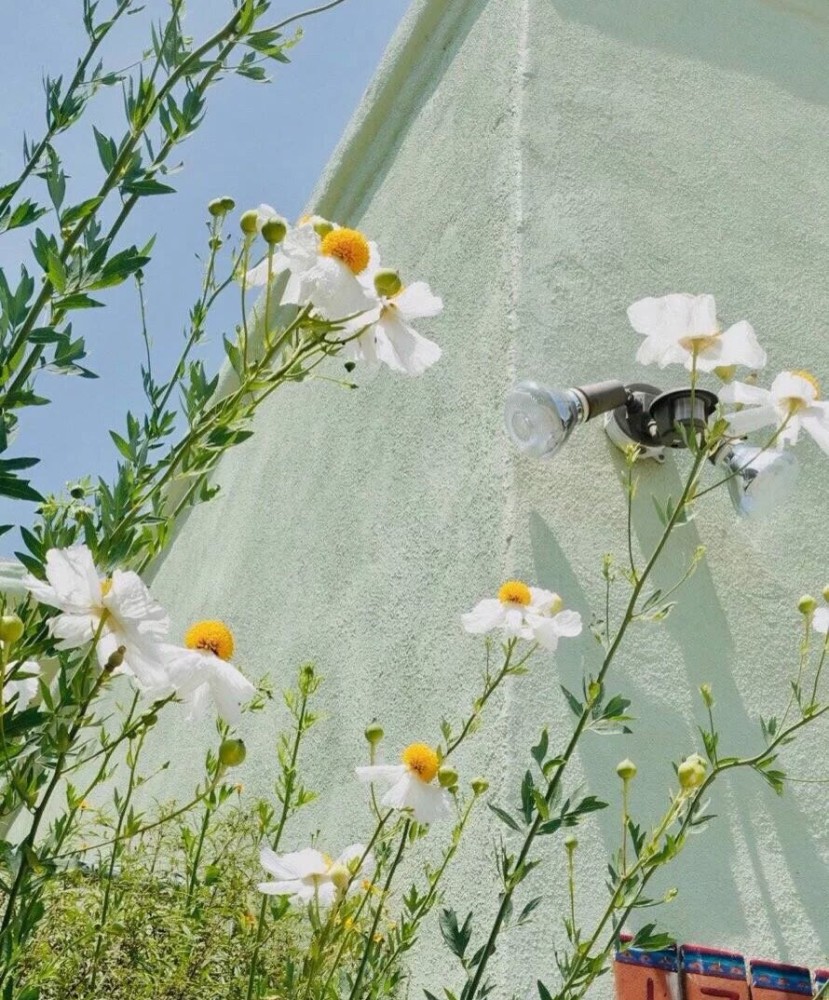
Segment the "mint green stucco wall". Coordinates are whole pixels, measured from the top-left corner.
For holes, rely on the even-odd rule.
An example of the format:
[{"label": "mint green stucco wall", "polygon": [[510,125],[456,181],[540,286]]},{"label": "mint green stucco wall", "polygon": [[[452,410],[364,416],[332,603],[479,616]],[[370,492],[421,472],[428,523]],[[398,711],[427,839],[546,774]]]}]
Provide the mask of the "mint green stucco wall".
[{"label": "mint green stucco wall", "polygon": [[[637,297],[671,291],[713,292],[724,320],[751,319],[770,355],[769,368],[809,367],[829,381],[829,229],[829,7],[821,0],[433,0],[415,4],[310,207],[377,237],[388,262],[429,281],[446,299],[446,312],[430,329],[445,351],[441,364],[420,380],[370,374],[352,394],[321,383],[283,391],[259,414],[255,438],[223,460],[220,498],[192,515],[157,574],[154,586],[181,628],[196,617],[222,616],[236,628],[239,666],[285,685],[302,659],[315,658],[326,679],[322,700],[331,718],[305,755],[308,778],[323,798],[291,831],[292,847],[319,826],[332,850],[368,833],[368,818],[350,769],[364,757],[363,726],[376,713],[383,719],[389,752],[413,739],[435,740],[442,712],[458,713],[477,688],[481,646],[460,631],[458,616],[512,574],[558,590],[587,617],[601,598],[601,553],[625,546],[620,463],[598,426],[588,426],[556,461],[542,466],[514,455],[500,431],[503,394],[517,376],[534,376],[564,385],[613,376],[642,378],[624,308]],[[796,597],[829,581],[826,522],[829,463],[807,443],[797,496],[787,509],[758,528],[737,523],[725,494],[709,497],[656,576],[667,584],[696,545],[707,544],[711,558],[686,587],[682,606],[663,626],[636,629],[614,676],[641,721],[633,738],[589,740],[572,774],[599,795],[616,795],[614,764],[627,755],[640,765],[634,804],[643,817],[656,817],[672,777],[669,761],[693,749],[697,685],[713,682],[729,748],[758,747],[757,717],[785,699],[785,674],[795,655]],[[815,965],[829,955],[829,838],[825,786],[799,784],[781,801],[751,778],[737,777],[715,791],[716,826],[694,842],[666,882],[681,893],[661,918],[680,938]],[[461,760],[462,774],[489,774],[495,795],[514,792],[541,724],[560,734],[569,724],[557,683],[574,684],[597,650],[587,633],[505,692]],[[506,989],[523,998],[549,969],[560,916],[548,873],[541,888],[549,899],[532,928],[507,936],[494,967]],[[448,889],[448,902],[487,914],[495,896],[487,880],[497,828],[482,812],[471,831]],[[617,843],[616,813],[580,831],[580,904],[586,919],[599,911],[606,851]],[[677,494],[681,460],[642,469],[641,501],[634,513],[635,539],[647,550],[660,530],[647,493]],[[275,711],[248,724],[245,784],[263,793],[273,778]],[[819,725],[789,755],[789,771],[799,777],[829,777],[829,734]],[[415,985],[435,988],[448,961],[432,933],[414,956]],[[205,730],[169,732],[180,776],[211,736]],[[550,840],[540,850],[562,860],[561,842]],[[682,381],[678,371],[662,376],[666,386]]]}]

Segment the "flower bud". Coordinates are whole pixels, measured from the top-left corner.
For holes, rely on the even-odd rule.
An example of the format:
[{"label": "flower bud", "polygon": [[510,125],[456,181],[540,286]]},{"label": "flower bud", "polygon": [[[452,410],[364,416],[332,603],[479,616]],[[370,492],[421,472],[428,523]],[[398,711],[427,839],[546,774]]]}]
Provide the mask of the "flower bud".
[{"label": "flower bud", "polygon": [[571,854],[575,851],[578,846],[578,841],[577,837],[573,834],[569,834],[564,841],[564,845],[567,851]]},{"label": "flower bud", "polygon": [[705,683],[700,686],[700,693],[704,703],[707,708],[712,708],[714,704],[713,694],[711,685],[709,683]]},{"label": "flower bud", "polygon": [[152,712],[144,716],[143,721],[145,726],[148,727],[154,726],[158,720],[158,716],[156,712]]},{"label": "flower bud", "polygon": [[637,775],[637,768],[634,762],[629,759],[625,759],[618,764],[616,770],[617,775],[625,782],[632,780]]},{"label": "flower bud", "polygon": [[208,204],[208,211],[211,216],[215,218],[224,215],[227,210],[225,206],[225,199],[221,198],[213,198]]},{"label": "flower bud", "polygon": [[829,585],[828,585],[822,590],[822,595],[825,601],[829,603]]},{"label": "flower bud", "polygon": [[321,219],[313,225],[314,230],[321,239],[324,239],[334,228],[333,224],[323,219]]},{"label": "flower bud", "polygon": [[477,796],[484,794],[489,789],[489,782],[482,777],[477,777],[471,783],[472,792]]},{"label": "flower bud", "polygon": [[442,765],[438,771],[438,782],[441,787],[447,789],[454,789],[458,783],[458,774],[455,768],[450,765]]},{"label": "flower bud", "polygon": [[121,645],[109,656],[104,667],[104,672],[111,673],[123,664],[127,646]]},{"label": "flower bud", "polygon": [[805,616],[812,614],[817,607],[817,600],[812,596],[807,594],[801,597],[797,605],[799,612]]},{"label": "flower bud", "polygon": [[375,746],[384,738],[384,731],[378,723],[373,722],[366,727],[364,734],[367,741],[371,746]]},{"label": "flower bud", "polygon": [[268,244],[273,245],[280,243],[285,237],[287,233],[287,221],[278,215],[269,219],[263,223],[261,231],[262,236]]},{"label": "flower bud", "polygon": [[70,496],[74,499],[82,499],[85,495],[85,489],[81,486],[76,486],[70,489]]},{"label": "flower bud", "polygon": [[305,695],[312,693],[316,680],[316,675],[313,663],[306,663],[300,668],[299,683],[299,688],[301,693]]},{"label": "flower bud", "polygon": [[736,365],[730,365],[726,366],[719,366],[714,368],[714,373],[722,382],[727,383],[731,382],[735,378],[737,367]]},{"label": "flower bud", "polygon": [[0,639],[6,644],[10,646],[17,642],[22,636],[24,629],[23,623],[20,617],[15,614],[8,614],[0,617]]},{"label": "flower bud", "polygon": [[230,212],[235,208],[236,204],[235,200],[229,196],[224,196],[219,199],[222,206],[224,212]]},{"label": "flower bud", "polygon": [[341,863],[336,863],[330,867],[328,873],[329,877],[336,888],[341,891],[345,891],[348,887],[351,878],[351,874],[347,866]]},{"label": "flower bud", "polygon": [[259,215],[256,209],[251,209],[244,212],[240,219],[240,225],[242,232],[246,235],[255,235],[259,227]]},{"label": "flower bud", "polygon": [[398,272],[391,269],[381,269],[376,274],[374,278],[374,284],[377,294],[384,297],[391,297],[396,295],[402,290],[403,286]]},{"label": "flower bud", "polygon": [[677,772],[680,784],[683,790],[688,791],[694,790],[700,787],[706,779],[707,765],[704,759],[697,754],[693,754],[679,765]]},{"label": "flower bud", "polygon": [[240,765],[244,762],[246,755],[246,748],[243,740],[239,739],[225,739],[220,746],[218,755],[220,763],[225,767],[235,767]]}]

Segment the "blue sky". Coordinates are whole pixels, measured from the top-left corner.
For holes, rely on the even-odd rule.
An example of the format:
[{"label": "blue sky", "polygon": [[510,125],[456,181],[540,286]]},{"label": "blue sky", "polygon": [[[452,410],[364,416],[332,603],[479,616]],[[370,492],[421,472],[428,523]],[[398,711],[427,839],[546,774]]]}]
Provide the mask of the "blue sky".
[{"label": "blue sky", "polygon": [[[189,307],[198,295],[202,270],[196,255],[204,250],[207,201],[220,194],[233,195],[239,208],[269,202],[289,218],[297,217],[371,78],[410,0],[347,0],[340,7],[304,21],[304,37],[291,53],[291,65],[273,66],[268,86],[237,78],[226,79],[210,90],[207,119],[195,136],[181,148],[182,171],[171,180],[178,193],[143,201],[123,235],[124,246],[158,234],[145,285],[149,329],[158,372],[166,371],[177,355]],[[86,473],[111,473],[117,460],[108,429],[121,430],[126,409],[143,410],[138,367],[143,353],[135,288],[131,282],[106,294],[107,308],[79,313],[75,328],[86,335],[89,366],[101,376],[97,380],[41,375],[37,390],[52,400],[52,406],[27,410],[11,454],[39,455],[42,463],[31,471],[33,484],[43,492],[53,492]],[[0,123],[0,183],[16,177],[20,165],[23,133],[39,138],[43,127],[42,74],[70,76],[84,41],[80,18],[81,0],[31,0],[4,9],[4,30],[0,43],[0,84],[6,97]],[[58,142],[70,176],[66,205],[94,195],[102,177],[91,125],[117,137],[122,129],[120,94],[114,89],[97,97],[86,118]],[[108,67],[121,68],[134,62],[146,45],[148,17],[165,9],[160,0],[150,0],[144,14],[129,18],[110,37],[104,50]],[[195,38],[204,38],[228,17],[229,0],[193,0],[185,26]],[[0,266],[12,277],[28,254],[29,229],[6,235],[0,243]],[[310,2],[275,0],[267,24],[311,6]],[[214,324],[212,343],[202,352],[210,370],[222,363],[221,326]],[[0,523],[30,519],[29,505],[0,503]],[[17,546],[16,532],[0,540],[4,553]],[[228,305],[217,317],[231,324],[239,315]],[[111,6],[111,0],[101,0],[101,11]]]}]

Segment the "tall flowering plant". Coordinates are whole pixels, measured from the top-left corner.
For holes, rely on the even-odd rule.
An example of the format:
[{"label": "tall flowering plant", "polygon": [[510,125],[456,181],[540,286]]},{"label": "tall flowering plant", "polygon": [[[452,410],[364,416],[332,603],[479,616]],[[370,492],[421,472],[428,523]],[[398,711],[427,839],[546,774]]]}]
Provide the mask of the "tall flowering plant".
[{"label": "tall flowering plant", "polygon": [[[99,996],[105,951],[119,935],[120,875],[130,844],[163,827],[179,830],[185,873],[176,882],[176,917],[189,928],[203,919],[203,889],[216,879],[220,860],[208,858],[212,822],[242,790],[234,777],[247,758],[240,725],[272,696],[268,678],[247,677],[228,624],[219,619],[195,622],[179,637],[142,577],[187,509],[216,495],[211,475],[223,454],[251,436],[257,407],[282,386],[322,378],[350,387],[360,366],[383,365],[399,376],[421,376],[440,360],[441,349],[425,332],[443,304],[428,285],[385,265],[377,246],[360,230],[312,214],[291,224],[267,204],[236,214],[229,196],[210,202],[205,273],[175,366],[160,380],[149,360],[142,373],[147,406],[111,435],[121,460],[112,481],[79,479],[62,495],[43,498],[21,474],[35,459],[3,456],[49,370],[88,377],[84,343],[72,334],[71,313],[96,306],[108,287],[133,280],[141,304],[152,248],[118,245],[122,225],[145,197],[169,194],[168,157],[202,124],[209,86],[232,72],[259,81],[264,60],[283,62],[293,40],[283,34],[296,17],[268,24],[269,0],[239,0],[215,34],[198,43],[183,33],[181,0],[174,0],[135,76],[105,69],[99,51],[113,27],[138,5],[120,0],[104,20],[93,2],[83,4],[89,45],[69,83],[47,79],[47,132],[27,147],[21,175],[0,187],[0,231],[41,223],[17,283],[0,274],[0,495],[39,505],[18,557],[27,572],[20,591],[2,596],[0,635],[0,990],[3,1000],[36,1000],[46,971],[31,967],[30,948],[49,927],[52,885],[73,862],[95,872],[95,922],[79,992]],[[683,850],[689,833],[707,823],[706,793],[725,771],[748,767],[781,792],[785,777],[779,759],[782,748],[829,709],[821,684],[829,630],[829,610],[807,595],[798,603],[804,626],[788,704],[778,715],[761,720],[762,744],[744,756],[722,754],[712,689],[703,685],[700,741],[676,766],[666,812],[651,824],[630,813],[636,763],[620,762],[620,845],[609,860],[608,905],[593,927],[579,920],[579,856],[575,828],[609,804],[571,784],[571,760],[591,733],[625,733],[631,725],[628,699],[613,691],[613,667],[633,622],[660,622],[672,611],[674,595],[702,557],[697,552],[670,592],[653,588],[650,580],[670,536],[688,522],[707,493],[741,472],[733,469],[711,488],[700,486],[703,464],[740,436],[762,432],[754,456],[793,446],[802,430],[829,451],[829,411],[812,374],[784,372],[766,389],[734,378],[737,367],[762,368],[766,356],[748,322],[721,327],[711,296],[672,295],[631,305],[629,320],[640,335],[639,361],[688,369],[692,395],[711,372],[726,380],[719,411],[707,426],[682,431],[691,456],[681,494],[661,509],[662,536],[640,564],[629,536],[626,560],[604,559],[604,610],[589,625],[600,650],[577,692],[561,691],[575,718],[570,732],[553,736],[546,726],[527,750],[528,768],[511,801],[490,798],[487,776],[459,774],[455,752],[473,738],[507,680],[518,680],[562,642],[579,642],[584,623],[559,594],[519,579],[509,579],[458,618],[461,627],[484,646],[484,670],[469,710],[430,733],[416,732],[381,763],[382,727],[367,726],[365,760],[353,761],[355,787],[364,789],[365,831],[358,843],[297,841],[291,820],[316,797],[301,779],[301,748],[318,721],[313,702],[321,677],[307,664],[284,696],[292,726],[277,736],[274,796],[241,809],[260,843],[261,871],[249,873],[256,904],[241,914],[246,1000],[273,994],[311,1000],[375,1000],[396,995],[406,981],[406,956],[416,947],[423,923],[434,916],[460,973],[443,991],[446,1000],[478,1000],[503,990],[489,967],[506,927],[528,924],[543,897],[529,894],[540,875],[539,838],[562,837],[561,877],[570,895],[552,980],[535,984],[541,1000],[580,998],[603,971],[634,911],[661,902],[647,896],[652,877]],[[189,800],[148,809],[138,791],[148,781],[140,757],[163,715],[173,726],[206,713],[214,718],[218,737]],[[445,895],[446,879],[474,810],[485,804],[505,830],[494,873],[492,920],[459,912]],[[122,136],[93,135],[105,177],[92,197],[66,199],[70,181],[60,162],[59,136],[80,121],[98,90],[124,83],[126,120]],[[229,378],[208,375],[196,352],[206,338],[214,304],[224,295],[237,298],[240,323],[224,340]],[[278,925],[299,926],[297,951],[276,972],[266,959]],[[626,453],[625,480],[629,505],[638,487],[636,447]],[[657,947],[666,939],[648,923],[632,937],[636,947]],[[432,849],[427,864],[414,864],[413,848],[425,839]],[[110,793],[107,811],[89,804]]]}]

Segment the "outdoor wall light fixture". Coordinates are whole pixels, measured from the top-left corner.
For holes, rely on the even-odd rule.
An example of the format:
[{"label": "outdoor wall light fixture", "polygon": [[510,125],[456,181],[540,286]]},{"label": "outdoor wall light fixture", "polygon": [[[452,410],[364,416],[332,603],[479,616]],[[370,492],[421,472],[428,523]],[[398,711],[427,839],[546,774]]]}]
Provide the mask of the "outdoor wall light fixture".
[{"label": "outdoor wall light fixture", "polygon": [[[718,396],[709,390],[684,388],[663,391],[650,384],[610,381],[561,390],[526,380],[517,383],[507,395],[505,406],[505,422],[508,435],[519,451],[537,458],[550,458],[562,448],[576,426],[602,414],[609,439],[622,450],[633,443],[640,447],[640,457],[664,462],[666,448],[685,448],[688,435],[702,430],[718,405]],[[797,461],[790,451],[761,450],[738,439],[723,444],[711,460],[725,475],[733,503],[738,513],[744,516],[758,516],[774,508],[791,489],[797,474]]]}]

